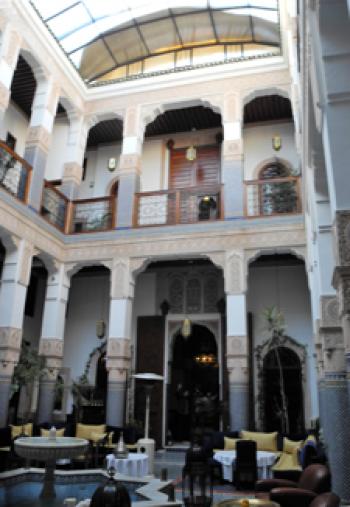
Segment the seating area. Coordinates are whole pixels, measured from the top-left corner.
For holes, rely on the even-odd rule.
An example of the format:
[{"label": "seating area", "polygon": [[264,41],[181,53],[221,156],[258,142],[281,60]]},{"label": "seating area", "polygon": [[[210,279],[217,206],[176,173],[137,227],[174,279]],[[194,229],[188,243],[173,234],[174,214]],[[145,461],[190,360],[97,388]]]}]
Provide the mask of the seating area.
[{"label": "seating area", "polygon": [[[122,432],[123,434],[123,439],[127,448],[131,452],[135,452],[137,447],[136,442],[140,436],[133,427],[128,427],[122,428],[104,424],[98,425],[94,425],[78,423],[67,424],[57,423],[56,428],[56,437],[62,437],[60,436],[83,438],[89,441],[89,447],[85,454],[76,458],[68,463],[69,467],[78,468],[96,468],[102,466],[106,455],[112,452],[118,441]],[[30,423],[20,425],[10,425],[4,428],[0,428],[0,472],[18,467],[23,464],[23,460],[17,456],[14,450],[14,441],[19,437],[41,436],[45,437],[49,436],[49,430],[52,425],[48,423],[44,423],[40,425]]]}]

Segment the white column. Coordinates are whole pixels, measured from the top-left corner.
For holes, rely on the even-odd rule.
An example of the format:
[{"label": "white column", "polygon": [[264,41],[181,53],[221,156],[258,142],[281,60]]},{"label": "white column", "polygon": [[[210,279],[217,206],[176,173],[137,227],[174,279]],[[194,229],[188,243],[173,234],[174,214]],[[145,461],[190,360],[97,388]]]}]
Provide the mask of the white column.
[{"label": "white column", "polygon": [[48,78],[38,71],[36,73],[37,85],[32,108],[32,112],[27,137],[24,158],[32,165],[33,169],[28,201],[30,206],[37,210],[40,210],[42,195],[43,183],[48,153],[51,142],[52,130],[58,102],[59,96],[59,88],[50,77]]},{"label": "white column", "polygon": [[45,375],[41,378],[40,383],[38,413],[38,423],[51,422],[54,405],[55,389],[55,385],[58,373],[62,363],[64,340],[65,323],[66,307],[69,293],[70,281],[67,276],[64,264],[59,264],[55,272],[49,274],[47,286],[43,317],[39,354],[45,357]]},{"label": "white column", "polygon": [[224,186],[224,209],[225,219],[233,219],[242,216],[244,212],[243,207],[244,187],[243,182],[244,178],[243,167],[243,150],[242,127],[242,113],[238,96],[233,94],[226,96],[224,102],[223,125],[222,164],[222,182]]},{"label": "white column", "polygon": [[7,23],[2,33],[0,52],[0,139],[5,141],[6,131],[4,121],[4,117],[9,104],[13,75],[17,64],[21,43],[21,36],[16,32],[11,24]]},{"label": "white column", "polygon": [[17,364],[20,352],[22,337],[22,330],[27,289],[30,275],[33,252],[33,246],[24,240],[20,240],[16,248],[7,252],[4,263],[0,291],[0,427],[7,424],[8,405],[11,381],[15,365]]},{"label": "white column", "polygon": [[226,326],[227,340],[226,344],[227,364],[229,379],[229,399],[230,429],[239,431],[248,428],[249,418],[249,386],[248,363],[248,350],[246,310],[246,273],[244,255],[242,251],[238,251],[229,253],[226,260],[225,272],[226,312],[226,317],[227,321]]},{"label": "white column", "polygon": [[126,390],[127,376],[130,366],[130,349],[132,310],[134,285],[131,279],[128,259],[115,261],[112,268],[111,279],[111,288],[109,322],[109,334],[107,348],[107,360],[106,365],[108,372],[107,408],[106,423],[112,426],[123,426],[125,416]]},{"label": "white column", "polygon": [[96,120],[93,118],[87,118],[82,115],[71,115],[67,143],[65,153],[65,161],[63,172],[62,184],[61,191],[71,200],[78,198],[79,186],[82,180],[83,168],[83,162],[89,130],[94,124]]},{"label": "white column", "polygon": [[117,206],[117,228],[130,228],[133,224],[134,196],[140,189],[141,158],[144,129],[144,125],[141,118],[140,109],[135,107],[127,108],[124,124],[123,135],[122,151],[119,164],[119,172],[120,176],[119,180]]}]

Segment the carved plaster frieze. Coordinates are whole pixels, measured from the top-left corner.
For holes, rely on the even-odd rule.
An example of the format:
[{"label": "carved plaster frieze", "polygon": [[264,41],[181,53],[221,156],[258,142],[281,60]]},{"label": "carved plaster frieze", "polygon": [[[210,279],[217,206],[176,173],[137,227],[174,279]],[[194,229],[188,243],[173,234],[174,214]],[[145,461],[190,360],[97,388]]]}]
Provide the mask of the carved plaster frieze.
[{"label": "carved plaster frieze", "polygon": [[242,110],[241,103],[239,95],[235,93],[228,93],[230,94],[225,94],[224,98],[224,102],[223,121],[226,122],[233,122],[242,120]]},{"label": "carved plaster frieze", "polygon": [[7,50],[3,57],[4,59],[8,64],[11,68],[15,68],[17,62],[18,56],[19,51],[21,46],[21,42],[22,38],[21,37],[17,32],[13,31],[12,30],[9,36],[9,40],[7,42]]},{"label": "carved plaster frieze", "polygon": [[130,339],[111,338],[110,336],[107,343],[107,353],[106,355],[107,359],[121,359],[130,360],[131,354],[131,346]]},{"label": "carved plaster frieze", "polygon": [[241,139],[237,139],[235,140],[224,140],[223,143],[222,149],[223,157],[224,161],[228,161],[233,160],[231,161],[242,160],[243,158],[243,140]]},{"label": "carved plaster frieze", "polygon": [[48,154],[51,143],[51,133],[47,131],[46,127],[40,126],[29,127],[26,143],[26,148],[35,147],[39,148],[46,153]]},{"label": "carved plaster frieze", "polygon": [[244,259],[244,255],[243,251],[238,251],[234,252],[227,252],[226,264],[224,272],[225,288],[225,292],[228,294],[240,294],[246,291],[246,264]]},{"label": "carved plaster frieze", "polygon": [[141,158],[139,154],[124,154],[120,156],[119,165],[119,167],[120,175],[127,174],[141,174]]},{"label": "carved plaster frieze", "polygon": [[9,327],[0,327],[0,350],[11,349],[16,351],[20,350],[21,346],[22,336],[22,329],[20,329]]},{"label": "carved plaster frieze", "polygon": [[106,364],[106,368],[109,373],[109,381],[126,381],[127,372],[129,371],[131,362],[131,348],[129,339],[121,339],[109,338],[107,344]]},{"label": "carved plaster frieze", "polygon": [[1,82],[0,83],[0,110],[5,111],[7,108],[9,104],[10,92],[8,88]]},{"label": "carved plaster frieze", "polygon": [[247,337],[245,336],[227,336],[226,340],[227,358],[229,358],[245,356],[248,354],[248,348]]},{"label": "carved plaster frieze", "polygon": [[333,285],[337,290],[337,296],[339,304],[339,314],[342,318],[342,316],[350,314],[350,266],[344,267],[336,267],[334,272],[333,279]]},{"label": "carved plaster frieze", "polygon": [[248,364],[248,356],[244,357],[240,356],[241,357],[227,357],[227,367],[229,379],[229,384],[234,383],[241,382],[245,383],[248,382],[248,375],[249,371]]},{"label": "carved plaster frieze", "polygon": [[130,272],[129,259],[114,259],[111,272],[111,298],[114,299],[128,298],[133,297],[134,280]]},{"label": "carved plaster frieze", "polygon": [[22,249],[18,258],[18,262],[20,266],[18,278],[18,282],[23,285],[28,286],[30,278],[31,271],[32,265],[32,259],[35,253],[35,250],[33,245],[24,240],[24,243]]},{"label": "carved plaster frieze", "polygon": [[78,185],[81,183],[82,176],[83,170],[81,165],[76,162],[68,162],[64,164],[63,181],[66,182],[72,182]]},{"label": "carved plaster frieze", "polygon": [[42,337],[40,341],[39,348],[39,354],[48,358],[55,359],[59,359],[63,357],[63,349],[64,343],[62,339]]},{"label": "carved plaster frieze", "polygon": [[339,303],[336,295],[332,296],[320,296],[320,311],[322,326],[340,326],[339,307]]},{"label": "carved plaster frieze", "polygon": [[345,210],[336,212],[335,225],[336,248],[337,254],[337,264],[340,266],[350,266],[350,210]]}]

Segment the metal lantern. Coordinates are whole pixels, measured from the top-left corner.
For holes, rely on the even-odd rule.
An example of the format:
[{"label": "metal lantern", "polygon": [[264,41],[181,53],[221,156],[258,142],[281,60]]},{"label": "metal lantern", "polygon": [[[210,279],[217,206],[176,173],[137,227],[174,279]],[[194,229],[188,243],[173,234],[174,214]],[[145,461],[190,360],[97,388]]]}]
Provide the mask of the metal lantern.
[{"label": "metal lantern", "polygon": [[182,490],[183,502],[186,507],[210,507],[213,501],[213,479],[210,466],[208,462],[208,457],[206,451],[200,446],[195,444],[186,452],[186,462],[182,474]]},{"label": "metal lantern", "polygon": [[113,479],[113,473],[110,473],[110,476],[106,484],[98,487],[95,491],[91,498],[90,507],[131,507],[131,501],[130,496],[126,488],[122,483],[118,482]]}]

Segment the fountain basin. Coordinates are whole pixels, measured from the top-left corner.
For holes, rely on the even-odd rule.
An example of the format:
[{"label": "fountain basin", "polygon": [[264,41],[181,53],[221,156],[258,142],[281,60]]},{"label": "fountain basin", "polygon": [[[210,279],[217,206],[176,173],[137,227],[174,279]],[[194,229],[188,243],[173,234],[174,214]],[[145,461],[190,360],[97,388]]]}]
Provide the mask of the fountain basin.
[{"label": "fountain basin", "polygon": [[55,461],[64,458],[71,458],[84,453],[87,449],[89,444],[87,440],[79,438],[69,437],[57,437],[53,440],[48,437],[25,437],[23,438],[18,438],[14,443],[15,452],[20,456],[27,459],[32,459],[45,462],[50,461]]},{"label": "fountain basin", "polygon": [[[91,497],[97,487],[105,483],[109,475],[101,469],[68,471],[56,470],[55,479],[56,498],[38,498],[44,476],[44,469],[32,468],[26,469],[22,468],[0,474],[0,504],[9,507],[62,507],[64,499],[68,497],[75,497],[78,503]],[[163,507],[180,506],[181,502],[175,502],[170,499],[173,486],[171,481],[163,481],[153,478],[133,478],[117,474],[116,479],[123,482],[130,494],[133,506],[138,507]]]}]

